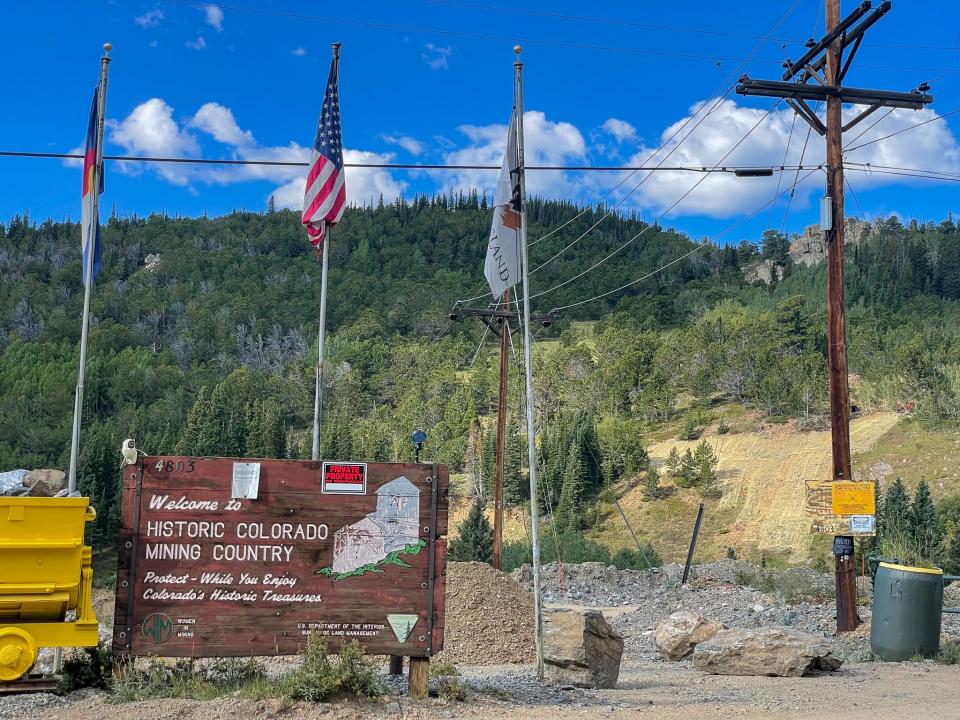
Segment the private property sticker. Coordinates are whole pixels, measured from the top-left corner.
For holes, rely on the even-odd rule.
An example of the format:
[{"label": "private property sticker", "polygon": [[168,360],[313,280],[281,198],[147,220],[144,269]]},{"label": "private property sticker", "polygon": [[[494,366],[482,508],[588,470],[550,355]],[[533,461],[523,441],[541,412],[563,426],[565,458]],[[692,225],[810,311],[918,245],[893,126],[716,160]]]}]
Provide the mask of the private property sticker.
[{"label": "private property sticker", "polygon": [[327,462],[323,463],[322,485],[322,493],[327,494],[354,494],[361,495],[366,494],[367,468],[366,463],[348,463]]}]

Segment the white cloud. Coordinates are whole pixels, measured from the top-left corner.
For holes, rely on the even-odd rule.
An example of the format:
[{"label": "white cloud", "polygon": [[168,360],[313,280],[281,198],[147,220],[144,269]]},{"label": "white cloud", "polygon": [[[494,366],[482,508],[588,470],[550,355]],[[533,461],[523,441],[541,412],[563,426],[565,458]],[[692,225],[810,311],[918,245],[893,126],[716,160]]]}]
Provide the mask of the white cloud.
[{"label": "white cloud", "polygon": [[206,48],[206,42],[203,36],[201,35],[194,41],[188,41],[184,44],[189,48],[198,51]]},{"label": "white cloud", "polygon": [[134,18],[134,23],[143,28],[149,28],[154,27],[160,24],[164,17],[164,13],[158,9],[154,9]]},{"label": "white cloud", "polygon": [[210,134],[219,142],[230,145],[246,147],[256,144],[251,131],[243,131],[238,125],[230,109],[215,102],[208,102],[201,107],[190,121],[190,125]]},{"label": "white cloud", "polygon": [[422,143],[414,138],[409,136],[385,135],[381,136],[384,141],[390,144],[396,145],[413,155],[419,155],[424,151],[424,147]]},{"label": "white cloud", "polygon": [[614,137],[618,143],[635,139],[637,135],[636,129],[629,122],[616,118],[611,117],[602,124],[601,128]]},{"label": "white cloud", "polygon": [[[799,164],[807,128],[801,119],[797,120],[786,158],[785,154],[794,112],[789,109],[772,113],[751,133],[751,129],[764,116],[765,110],[740,106],[733,100],[722,100],[686,140],[687,134],[703,115],[687,125],[656,157],[652,157],[655,148],[644,146],[628,160],[629,165],[656,164],[673,150],[665,164],[712,167],[718,163],[724,165],[771,166]],[[955,138],[944,123],[930,123],[909,132],[849,153],[846,160],[952,171],[960,171],[960,151]],[[777,174],[770,178],[738,178],[731,174],[716,173],[706,178],[671,212],[670,216],[695,215],[723,218],[748,214],[773,197],[777,182]],[[652,174],[625,204],[658,212],[663,212],[688,191],[703,176],[681,172],[657,172]],[[916,111],[897,110],[857,141],[850,143],[862,129],[859,125],[847,133],[847,145],[856,145],[934,116],[933,110]],[[854,189],[869,185],[930,182],[874,173],[870,178],[859,172],[847,172]],[[795,207],[806,207],[813,192],[822,192],[823,173],[815,172],[801,184],[793,201]],[[803,157],[803,165],[824,163],[824,145],[819,136],[813,134]],[[666,142],[690,116],[677,120],[663,131],[660,138]],[[781,192],[793,182],[796,171],[784,171],[781,183]],[[624,185],[624,193],[633,188],[642,177],[638,175]],[[749,136],[724,160],[725,154],[749,132]],[[843,114],[846,123],[857,110],[849,109]],[[689,109],[692,115],[706,103],[699,103]],[[706,102],[712,108],[716,100]]]},{"label": "white cloud", "polygon": [[[385,169],[377,168],[348,168],[344,169],[348,204],[361,206],[376,203],[381,196],[387,204],[402,195],[408,186],[406,182],[398,180]],[[270,193],[278,207],[298,209],[302,207],[305,184],[305,172],[301,171],[291,180]],[[344,163],[368,163],[372,164],[389,163],[395,159],[393,154],[344,149]]]},{"label": "white cloud", "polygon": [[[582,134],[572,123],[550,121],[543,112],[531,110],[524,113],[525,165],[563,165],[586,162],[587,145]],[[469,145],[444,153],[445,164],[468,165],[490,165],[499,166],[502,162],[508,129],[506,125],[494,124],[485,126],[463,125],[458,128],[469,140]],[[530,171],[527,176],[527,194],[580,200],[584,183],[575,183],[568,173]],[[499,174],[494,170],[467,170],[453,172],[433,173],[443,183],[446,190],[453,190],[478,188],[492,194]]]},{"label": "white cloud", "polygon": [[[110,130],[110,140],[124,148],[128,154],[150,156],[181,157],[195,157],[199,152],[199,147],[195,138],[184,129],[181,129],[173,117],[173,108],[159,98],[153,98],[137,106],[123,121],[110,120],[107,124]],[[163,178],[173,183],[183,185],[189,182],[190,171],[183,166],[161,163],[151,165]],[[127,162],[120,166],[134,172],[141,170],[132,168]]]},{"label": "white cloud", "polygon": [[290,51],[292,55],[300,57],[305,56],[308,52],[301,46],[299,46]]},{"label": "white cloud", "polygon": [[432,43],[425,44],[425,50],[421,55],[422,60],[433,70],[445,70],[449,69],[449,58],[453,52],[453,46],[438,46]]},{"label": "white cloud", "polygon": [[215,29],[218,33],[223,31],[223,26],[224,14],[222,9],[215,5],[206,5],[199,9],[205,13],[205,20],[207,24]]},{"label": "white cloud", "polygon": [[[174,109],[160,98],[154,98],[139,105],[122,121],[109,121],[111,141],[120,145],[130,154],[158,156],[194,157],[200,155],[198,138],[189,131],[194,130],[210,136],[230,156],[235,159],[289,162],[309,162],[312,150],[295,142],[279,146],[260,146],[251,131],[240,128],[230,108],[214,102],[204,103],[195,114],[180,125],[174,118]],[[147,166],[169,182],[179,185],[226,185],[240,182],[261,181],[279,185],[270,193],[279,207],[300,208],[302,201],[306,172],[303,166],[267,165],[230,166],[173,164],[158,163]],[[405,192],[408,183],[396,179],[386,168],[346,168],[348,203],[361,205],[376,202],[381,194],[388,203]],[[394,154],[344,149],[345,163],[388,163],[394,160]],[[134,165],[133,172],[142,172],[145,168]]]}]

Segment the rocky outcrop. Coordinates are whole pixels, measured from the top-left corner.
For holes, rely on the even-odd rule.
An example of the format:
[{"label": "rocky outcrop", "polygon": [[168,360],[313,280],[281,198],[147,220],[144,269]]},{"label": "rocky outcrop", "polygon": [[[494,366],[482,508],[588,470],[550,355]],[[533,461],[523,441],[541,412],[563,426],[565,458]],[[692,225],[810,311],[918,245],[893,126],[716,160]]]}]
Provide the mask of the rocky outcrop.
[{"label": "rocky outcrop", "polygon": [[607,623],[601,612],[593,610],[582,611],[560,610],[545,614],[543,639],[546,676],[554,683],[586,688],[615,688],[618,679],[624,640]]},{"label": "rocky outcrop", "polygon": [[[801,235],[795,237],[789,248],[789,254],[794,264],[801,264],[807,266],[812,266],[826,259],[826,247],[823,234],[818,225],[807,226]],[[870,223],[854,218],[848,218],[845,225],[844,240],[845,244],[858,245],[875,231]]]},{"label": "rocky outcrop", "polygon": [[775,265],[771,259],[766,259],[744,267],[743,272],[744,278],[747,283],[754,283],[761,282],[768,285],[774,281],[774,277],[778,282],[784,278],[784,268],[780,265]]},{"label": "rocky outcrop", "polygon": [[676,661],[684,658],[692,653],[696,645],[709,640],[726,627],[722,623],[707,619],[698,613],[686,610],[682,610],[674,613],[657,625],[655,632],[655,644],[659,655],[667,659]]},{"label": "rocky outcrop", "polygon": [[719,632],[711,639],[697,645],[693,653],[693,664],[695,668],[711,674],[724,675],[798,677],[815,670],[830,671],[838,669],[842,662],[821,639],[809,634],[784,628],[728,629]]}]

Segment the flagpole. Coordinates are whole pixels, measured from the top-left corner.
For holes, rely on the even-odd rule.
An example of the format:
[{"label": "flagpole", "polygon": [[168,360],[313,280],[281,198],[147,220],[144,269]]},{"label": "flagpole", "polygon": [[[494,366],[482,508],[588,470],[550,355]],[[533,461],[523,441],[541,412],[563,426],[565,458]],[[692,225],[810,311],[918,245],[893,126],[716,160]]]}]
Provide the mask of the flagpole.
[{"label": "flagpole", "polygon": [[316,379],[312,447],[311,459],[315,461],[320,459],[320,435],[321,423],[325,336],[327,293],[330,237],[331,230],[328,226],[324,232],[322,255],[320,314],[318,337],[318,363],[316,371]]},{"label": "flagpole", "polygon": [[[96,244],[95,229],[94,234],[90,237],[84,272],[85,283],[82,322],[78,379],[76,388],[68,479],[68,490],[71,494],[76,490],[77,480],[77,470],[82,412],[88,336],[89,314]],[[110,42],[103,45],[104,54],[101,59],[98,105],[96,158],[93,182],[88,190],[93,193],[92,202],[94,222],[98,225],[99,211],[99,191],[102,173],[104,121],[107,90],[108,68],[111,59],[108,54],[112,49]]]},{"label": "flagpole", "polygon": [[515,67],[515,108],[517,127],[517,140],[520,193],[522,208],[520,226],[522,258],[523,315],[525,370],[529,482],[531,502],[531,528],[535,637],[538,679],[544,679],[543,620],[540,569],[539,533],[538,528],[538,491],[534,415],[535,408],[532,377],[532,353],[531,344],[528,269],[527,230],[525,198],[522,70],[523,64],[520,60],[521,47],[517,45],[513,48],[516,54]]},{"label": "flagpole", "polygon": [[[325,334],[329,255],[329,250],[331,227],[327,224],[324,228],[322,255],[320,318],[318,334],[318,361],[315,378],[315,396],[311,459],[315,461],[320,460],[320,443],[322,404],[323,378],[325,351]],[[337,76],[339,76],[339,55],[341,43],[337,42],[331,44],[333,58],[337,68]]]}]

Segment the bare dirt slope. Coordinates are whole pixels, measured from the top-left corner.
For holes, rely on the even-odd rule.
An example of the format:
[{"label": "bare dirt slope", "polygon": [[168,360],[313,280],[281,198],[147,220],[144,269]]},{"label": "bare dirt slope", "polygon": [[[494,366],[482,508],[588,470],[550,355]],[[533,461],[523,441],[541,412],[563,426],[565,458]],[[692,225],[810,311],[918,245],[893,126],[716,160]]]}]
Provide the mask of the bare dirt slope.
[{"label": "bare dirt slope", "polygon": [[[710,504],[700,558],[715,557],[727,546],[736,547],[743,557],[750,548],[782,553],[790,562],[803,562],[808,558],[812,536],[808,533],[810,518],[804,514],[805,480],[830,477],[830,432],[798,432],[792,422],[782,425],[764,425],[755,431],[723,435],[707,434],[706,438],[713,446],[719,457],[718,473],[723,487],[723,498]],[[685,549],[699,497],[694,491],[677,490],[672,497],[652,502],[645,501],[639,488],[632,488],[621,501],[629,516],[646,535],[650,529],[661,534],[652,536],[655,545],[667,559],[678,559]],[[851,442],[854,455],[867,451],[897,424],[900,417],[893,413],[876,412],[851,422]],[[674,445],[682,452],[700,441],[670,440],[654,443],[648,450],[655,462],[661,465]],[[676,522],[659,529],[672,514]],[[676,538],[670,533],[674,528],[680,532]]]}]

